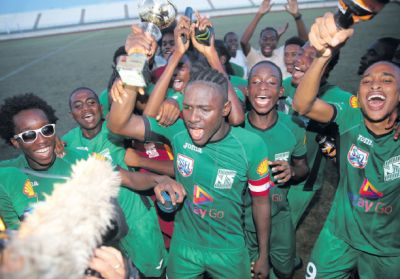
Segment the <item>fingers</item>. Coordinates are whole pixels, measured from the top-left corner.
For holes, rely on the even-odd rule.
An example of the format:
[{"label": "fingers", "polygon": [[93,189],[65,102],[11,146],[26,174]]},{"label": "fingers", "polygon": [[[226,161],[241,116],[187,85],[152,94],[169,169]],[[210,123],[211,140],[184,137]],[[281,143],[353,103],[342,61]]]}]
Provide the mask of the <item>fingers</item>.
[{"label": "fingers", "polygon": [[269,163],[270,166],[274,166],[271,169],[271,170],[275,175],[273,176],[275,180],[279,183],[284,183],[290,180],[292,175],[291,174],[291,167],[287,161],[277,160],[279,161],[274,161]]},{"label": "fingers", "polygon": [[334,48],[345,42],[349,37],[351,37],[354,31],[353,29],[339,30],[338,29],[335,22],[334,17],[332,13],[327,13],[322,17],[317,18],[315,22],[312,26],[310,31],[309,38],[311,43],[317,50],[322,56],[331,56],[332,52],[331,48]]},{"label": "fingers", "polygon": [[113,102],[117,102],[121,104],[123,103],[122,98],[122,96],[126,96],[127,93],[125,92],[123,82],[122,83],[121,79],[116,79],[111,89],[110,95],[111,95]]},{"label": "fingers", "polygon": [[125,277],[125,270],[124,261],[122,255],[119,251],[112,247],[107,247],[103,246],[96,249],[94,255],[89,264],[90,268],[97,271],[101,273],[102,277],[106,279],[113,278],[121,278],[121,279]]},{"label": "fingers", "polygon": [[178,118],[180,114],[180,111],[179,106],[176,101],[171,99],[166,99],[163,103],[156,118],[159,124],[165,126],[169,126],[173,124]]}]

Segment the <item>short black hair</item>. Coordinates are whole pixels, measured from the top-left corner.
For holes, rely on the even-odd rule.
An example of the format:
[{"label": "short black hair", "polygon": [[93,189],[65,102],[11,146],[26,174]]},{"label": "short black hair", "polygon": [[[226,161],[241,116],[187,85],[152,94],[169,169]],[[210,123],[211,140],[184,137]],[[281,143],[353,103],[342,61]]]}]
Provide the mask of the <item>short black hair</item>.
[{"label": "short black hair", "polygon": [[271,27],[267,27],[263,29],[262,29],[260,33],[260,38],[265,31],[270,31],[274,32],[277,38],[278,39],[279,39],[279,35],[278,32],[275,28]]},{"label": "short black hair", "polygon": [[265,64],[272,67],[276,68],[279,74],[280,84],[281,87],[282,85],[282,81],[283,77],[282,72],[279,66],[274,63],[271,61],[267,60],[263,60],[255,64],[250,70],[248,74],[248,79],[250,79],[253,73],[254,68],[262,64]]},{"label": "short black hair", "polygon": [[100,103],[99,97],[98,96],[95,91],[90,88],[86,87],[79,87],[75,89],[70,93],[69,100],[69,105],[70,109],[72,109],[72,105],[71,100],[73,95],[79,91],[88,91],[92,93],[93,93],[94,96],[97,102]]},{"label": "short black hair", "polygon": [[227,32],[224,36],[223,41],[226,42],[227,36],[232,35],[236,35],[237,37],[237,34],[235,32],[231,31]]},{"label": "short black hair", "polygon": [[55,114],[55,110],[46,102],[42,99],[36,95],[32,93],[27,93],[23,94],[10,97],[5,99],[3,103],[0,107],[0,135],[3,140],[7,143],[11,145],[10,139],[14,136],[15,126],[13,119],[14,116],[23,110],[36,109],[42,110],[48,119],[50,123],[55,124],[58,119]]},{"label": "short black hair", "polygon": [[200,81],[200,82],[204,82],[218,89],[221,91],[223,98],[224,103],[229,100],[228,99],[228,81],[226,77],[221,73],[216,70],[209,67],[204,67],[204,65],[200,64],[196,64],[192,66],[193,71],[190,76],[189,84]]},{"label": "short black hair", "polygon": [[301,47],[303,47],[305,43],[305,41],[304,40],[297,36],[293,36],[293,37],[288,38],[285,42],[284,46],[286,47],[288,45],[293,45],[291,44],[297,45]]},{"label": "short black hair", "polygon": [[121,47],[117,48],[113,55],[113,62],[115,66],[117,63],[117,58],[122,55],[127,55],[127,53],[125,47],[126,46],[119,46]]},{"label": "short black hair", "polygon": [[224,56],[226,57],[225,69],[228,75],[234,75],[234,71],[229,61],[231,58],[231,56],[225,45],[223,41],[218,39],[214,41],[214,44],[219,57]]}]

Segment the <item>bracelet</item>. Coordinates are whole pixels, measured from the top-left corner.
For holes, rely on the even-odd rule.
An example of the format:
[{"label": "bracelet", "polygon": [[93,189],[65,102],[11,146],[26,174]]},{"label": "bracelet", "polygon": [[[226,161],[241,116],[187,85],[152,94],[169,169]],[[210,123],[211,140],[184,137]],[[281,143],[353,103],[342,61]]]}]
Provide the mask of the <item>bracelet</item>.
[{"label": "bracelet", "polygon": [[302,18],[302,14],[299,13],[298,15],[294,17],[295,22],[296,21],[301,19]]}]

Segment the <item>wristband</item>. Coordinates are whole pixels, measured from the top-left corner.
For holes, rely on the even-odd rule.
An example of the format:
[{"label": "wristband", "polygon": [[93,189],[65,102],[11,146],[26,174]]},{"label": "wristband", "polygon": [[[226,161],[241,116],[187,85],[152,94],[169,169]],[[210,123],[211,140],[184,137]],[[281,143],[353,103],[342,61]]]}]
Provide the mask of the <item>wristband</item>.
[{"label": "wristband", "polygon": [[294,17],[295,22],[296,21],[301,19],[302,18],[302,14],[299,13],[299,14]]}]

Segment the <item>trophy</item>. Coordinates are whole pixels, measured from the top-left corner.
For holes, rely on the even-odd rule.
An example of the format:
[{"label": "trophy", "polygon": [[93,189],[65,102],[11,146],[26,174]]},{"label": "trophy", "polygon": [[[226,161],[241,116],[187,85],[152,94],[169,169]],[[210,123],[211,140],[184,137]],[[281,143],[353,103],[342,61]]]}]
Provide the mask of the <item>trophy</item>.
[{"label": "trophy", "polygon": [[[143,31],[151,34],[156,41],[161,40],[161,33],[160,29],[163,29],[171,25],[175,20],[177,13],[176,7],[168,0],[138,0],[138,6],[139,16],[141,20],[140,26]],[[148,67],[148,63],[146,55],[142,53],[134,53],[123,59],[121,59],[116,68],[124,84],[137,87],[145,87],[150,77],[150,73]]]}]

